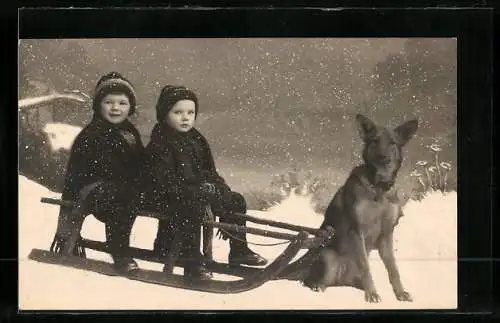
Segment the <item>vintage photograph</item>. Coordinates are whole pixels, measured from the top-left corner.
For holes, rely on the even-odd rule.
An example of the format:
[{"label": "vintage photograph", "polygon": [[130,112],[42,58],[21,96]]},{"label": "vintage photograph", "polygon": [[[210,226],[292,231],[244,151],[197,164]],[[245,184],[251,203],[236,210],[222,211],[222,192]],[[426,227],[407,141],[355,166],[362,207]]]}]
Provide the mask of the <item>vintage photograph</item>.
[{"label": "vintage photograph", "polygon": [[20,39],[19,44],[18,128],[19,170],[19,310],[282,310],[429,309],[453,309],[457,308],[457,38],[109,38],[105,39]]}]

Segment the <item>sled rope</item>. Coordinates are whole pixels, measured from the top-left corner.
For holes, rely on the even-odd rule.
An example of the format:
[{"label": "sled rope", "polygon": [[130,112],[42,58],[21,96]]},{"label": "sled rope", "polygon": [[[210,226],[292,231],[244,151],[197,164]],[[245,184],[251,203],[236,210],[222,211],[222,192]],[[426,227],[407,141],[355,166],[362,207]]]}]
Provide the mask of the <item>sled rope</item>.
[{"label": "sled rope", "polygon": [[[241,239],[232,234],[226,230],[221,228],[219,228],[217,233],[216,235],[219,239],[223,237],[223,233],[229,237],[236,240],[252,245],[261,246],[273,246],[289,244],[290,242],[291,241],[286,241],[275,243],[268,243],[270,244],[262,243],[256,243]],[[215,217],[209,205],[208,204],[205,208],[206,210],[206,214],[210,219],[214,219]]]}]

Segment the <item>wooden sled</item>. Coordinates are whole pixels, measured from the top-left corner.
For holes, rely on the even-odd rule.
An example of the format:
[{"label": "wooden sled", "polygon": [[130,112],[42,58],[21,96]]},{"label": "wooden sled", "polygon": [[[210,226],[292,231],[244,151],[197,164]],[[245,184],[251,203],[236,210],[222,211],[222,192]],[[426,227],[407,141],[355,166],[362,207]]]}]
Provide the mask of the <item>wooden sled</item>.
[{"label": "wooden sled", "polygon": [[[331,227],[322,230],[254,217],[244,214],[236,214],[232,216],[243,217],[248,221],[297,232],[293,234],[216,222],[212,214],[207,213],[203,221],[203,254],[208,259],[207,266],[209,271],[239,277],[240,279],[231,281],[211,280],[188,280],[184,276],[176,274],[169,274],[159,271],[140,269],[130,274],[124,275],[115,271],[111,263],[87,258],[85,252],[85,248],[108,253],[106,243],[82,238],[80,234],[84,219],[88,214],[81,212],[78,203],[56,199],[42,198],[40,202],[60,205],[60,212],[57,233],[65,239],[65,243],[63,247],[56,250],[51,246],[50,250],[33,249],[28,258],[35,261],[71,267],[111,276],[122,276],[133,280],[172,287],[214,293],[238,293],[257,288],[270,280],[285,279],[297,279],[297,273],[307,267],[313,259],[309,253],[291,263],[292,259],[296,256],[301,249],[308,249],[315,250],[325,245],[333,237],[334,231]],[[212,234],[205,234],[208,232],[213,233],[213,228],[223,229],[227,232],[242,232],[289,241],[288,247],[274,261],[264,268],[240,266],[214,261],[212,257]],[[159,263],[174,267],[185,267],[185,260],[178,258],[174,251],[166,255],[159,255],[153,250],[129,247],[130,256],[136,259]],[[162,219],[162,215],[154,212],[144,211],[137,216],[150,217]],[[75,254],[75,248],[77,244],[83,249],[81,253]]]}]

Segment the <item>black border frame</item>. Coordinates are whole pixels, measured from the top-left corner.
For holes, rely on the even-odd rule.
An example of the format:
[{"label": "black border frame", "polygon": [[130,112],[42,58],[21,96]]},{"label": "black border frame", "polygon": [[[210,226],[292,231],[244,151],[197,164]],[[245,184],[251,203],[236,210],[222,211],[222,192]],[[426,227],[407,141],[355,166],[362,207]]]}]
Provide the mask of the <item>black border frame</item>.
[{"label": "black border frame", "polygon": [[[458,152],[459,168],[459,311],[432,311],[432,313],[473,313],[484,316],[493,309],[492,286],[493,262],[492,258],[493,158],[492,140],[493,130],[493,42],[492,38],[493,12],[488,8],[446,9],[433,8],[421,9],[369,9],[357,8],[337,10],[324,10],[320,8],[268,8],[158,8],[34,9],[20,9],[19,14],[19,38],[72,38],[199,37],[458,37],[458,122],[459,148]],[[17,294],[17,256],[17,222],[3,214],[0,225],[2,245],[12,248],[0,248],[1,283],[3,293]],[[2,133],[2,156],[7,151],[9,168],[17,166],[17,146],[13,143],[17,135],[17,110],[10,108],[0,118],[5,120],[9,130]],[[6,188],[2,188],[2,198],[11,203],[10,216],[18,208],[12,187],[17,187],[17,174],[2,169],[2,178],[9,178]],[[17,296],[9,299],[2,295],[2,316],[13,318],[17,311]],[[24,320],[52,318],[56,312],[41,312],[35,316],[33,311],[19,316]],[[11,107],[17,94],[17,85],[12,82],[6,97],[5,107]],[[310,315],[333,313],[329,311],[285,312],[293,318],[304,318]],[[104,319],[131,317],[124,311],[113,312]],[[9,79],[17,78],[17,67],[8,64]],[[103,313],[80,312],[91,315],[72,317],[77,319],[96,318]],[[182,313],[170,312],[168,319],[179,317]],[[241,311],[250,317],[259,312]],[[141,317],[148,312],[133,312]],[[184,320],[199,312],[192,311]],[[388,311],[372,311],[378,315]],[[223,313],[204,318],[220,317]]]}]

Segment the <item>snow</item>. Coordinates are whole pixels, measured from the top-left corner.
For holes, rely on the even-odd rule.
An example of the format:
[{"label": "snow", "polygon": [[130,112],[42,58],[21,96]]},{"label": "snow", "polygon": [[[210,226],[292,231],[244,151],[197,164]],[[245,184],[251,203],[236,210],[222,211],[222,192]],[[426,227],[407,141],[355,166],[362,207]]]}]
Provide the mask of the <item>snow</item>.
[{"label": "snow", "polygon": [[73,93],[54,93],[47,95],[22,99],[18,101],[18,105],[19,109],[23,109],[31,107],[40,104],[46,103],[51,101],[55,99],[63,99],[74,100],[78,102],[83,103],[88,99],[88,95],[81,93],[78,91],[73,91]]},{"label": "snow", "polygon": [[82,129],[81,127],[75,126],[69,124],[63,123],[48,123],[43,127],[43,132],[48,134],[50,145],[52,151],[57,151],[61,149],[66,150],[70,150],[73,142]]},{"label": "snow", "polygon": [[[370,264],[375,284],[383,302],[376,304],[365,303],[362,291],[348,287],[332,287],[321,293],[315,293],[295,282],[285,281],[271,281],[257,289],[245,293],[221,295],[183,290],[141,283],[124,278],[108,277],[91,272],[35,262],[26,258],[32,248],[49,249],[57,223],[58,206],[39,203],[41,197],[59,198],[60,194],[53,192],[19,175],[19,307],[23,310],[31,309],[74,310],[88,309],[97,310],[111,309],[176,310],[291,309],[341,309],[345,310],[360,309],[430,309],[457,308],[457,193],[453,192],[445,194],[434,192],[419,202],[409,201],[405,206],[405,214],[395,231],[395,245],[397,261],[403,284],[415,299],[413,303],[400,302],[395,299],[384,266],[375,251],[370,256]],[[293,194],[267,211],[248,211],[253,215],[306,226],[317,227],[322,221],[321,215],[313,212],[309,198]],[[156,219],[139,217],[132,230],[131,245],[151,249],[156,232]],[[84,237],[104,241],[104,225],[91,216],[86,219],[82,233]],[[250,247],[269,259],[278,256],[287,245],[271,246],[255,246]],[[215,259],[227,260],[228,242],[216,239],[214,243]],[[249,242],[274,243],[278,240],[248,235]],[[110,259],[106,254],[88,251],[88,257],[99,259]],[[161,270],[161,265],[138,261],[141,267]]]}]

